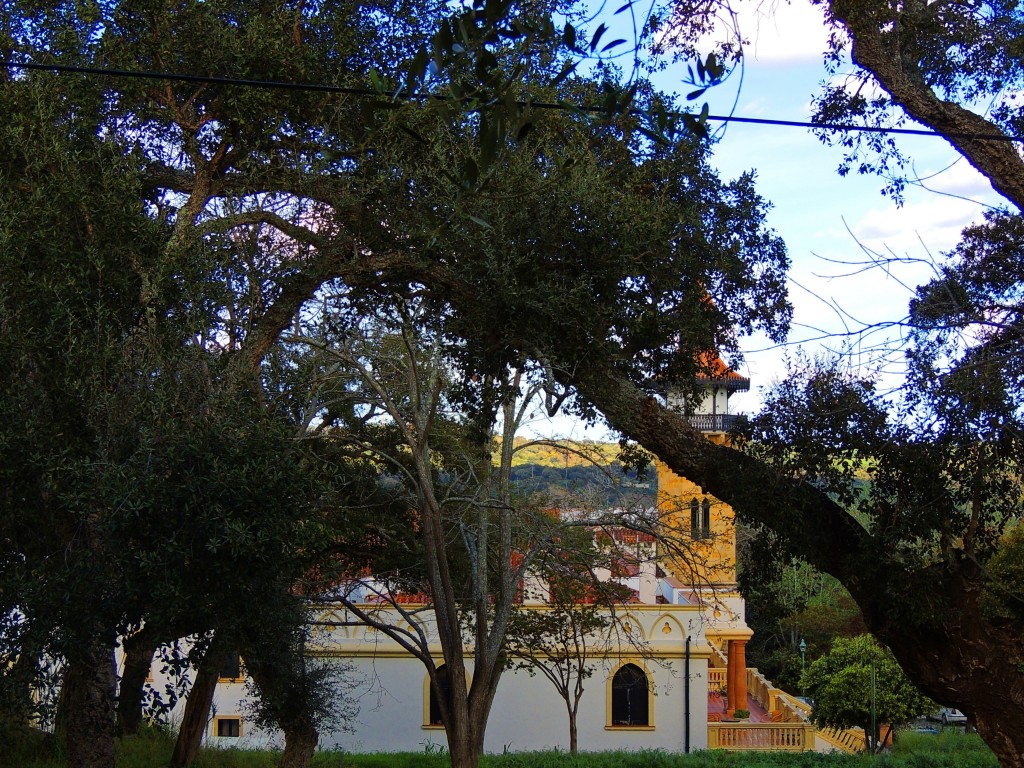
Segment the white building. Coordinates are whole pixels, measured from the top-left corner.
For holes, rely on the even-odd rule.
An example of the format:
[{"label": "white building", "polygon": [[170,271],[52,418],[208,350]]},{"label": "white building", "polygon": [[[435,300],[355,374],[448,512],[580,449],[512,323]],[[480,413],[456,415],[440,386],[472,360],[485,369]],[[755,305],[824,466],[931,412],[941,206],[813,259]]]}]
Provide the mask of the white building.
[{"label": "white building", "polygon": [[[594,674],[587,680],[577,719],[579,742],[584,750],[661,749],[680,752],[707,748],[708,696],[708,665],[713,652],[704,637],[711,609],[706,606],[656,603],[623,605],[617,621],[631,636],[594,644],[603,649],[593,658]],[[342,607],[318,606],[313,609],[314,620],[325,623],[309,655],[346,666],[345,677],[353,682],[359,712],[344,731],[321,733],[320,746],[358,752],[421,751],[430,745],[446,746],[445,732],[431,698],[429,682],[423,665],[382,632],[363,626],[344,626],[351,618]],[[485,743],[486,751],[568,748],[567,706],[544,676],[509,669],[502,677],[490,716]],[[247,747],[283,746],[283,736],[253,727],[247,706],[243,662],[241,674],[226,670],[217,687],[207,738],[208,744]],[[150,684],[160,690],[166,682],[157,671]],[[432,648],[438,664],[442,664],[440,645]],[[431,637],[431,621],[420,624]],[[548,610],[544,605],[533,605],[526,610]],[[384,615],[394,608],[374,608]]]}]

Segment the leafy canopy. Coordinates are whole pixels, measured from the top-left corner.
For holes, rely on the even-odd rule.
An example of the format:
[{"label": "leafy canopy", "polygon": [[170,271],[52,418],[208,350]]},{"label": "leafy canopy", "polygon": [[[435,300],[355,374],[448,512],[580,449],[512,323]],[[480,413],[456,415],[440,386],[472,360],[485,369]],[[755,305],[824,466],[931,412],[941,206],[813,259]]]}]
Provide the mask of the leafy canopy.
[{"label": "leafy canopy", "polygon": [[829,653],[811,663],[801,680],[801,686],[814,703],[811,721],[820,726],[845,728],[855,726],[863,728],[868,735],[871,747],[878,744],[880,723],[893,725],[903,723],[932,709],[935,705],[920,693],[907,678],[891,652],[867,634],[852,638],[836,638]]}]

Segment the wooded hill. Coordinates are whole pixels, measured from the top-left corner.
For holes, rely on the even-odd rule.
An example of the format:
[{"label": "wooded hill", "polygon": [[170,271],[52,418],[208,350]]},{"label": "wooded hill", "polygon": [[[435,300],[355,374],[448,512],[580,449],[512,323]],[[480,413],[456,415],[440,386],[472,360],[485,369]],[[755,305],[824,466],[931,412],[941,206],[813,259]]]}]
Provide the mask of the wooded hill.
[{"label": "wooded hill", "polygon": [[625,471],[618,459],[619,449],[618,444],[589,441],[533,441],[517,439],[511,478],[521,493],[538,496],[544,504],[555,506],[634,507],[655,505],[657,489],[657,476],[652,466],[640,478],[633,470]]}]

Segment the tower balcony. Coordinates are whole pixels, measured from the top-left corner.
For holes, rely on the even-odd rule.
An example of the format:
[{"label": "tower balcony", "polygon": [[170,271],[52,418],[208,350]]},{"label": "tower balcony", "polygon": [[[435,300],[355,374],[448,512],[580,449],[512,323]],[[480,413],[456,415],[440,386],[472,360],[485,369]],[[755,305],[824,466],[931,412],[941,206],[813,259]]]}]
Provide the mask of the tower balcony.
[{"label": "tower balcony", "polygon": [[742,415],[724,414],[690,414],[689,419],[690,425],[702,432],[729,432],[738,427],[746,421],[746,416]]}]

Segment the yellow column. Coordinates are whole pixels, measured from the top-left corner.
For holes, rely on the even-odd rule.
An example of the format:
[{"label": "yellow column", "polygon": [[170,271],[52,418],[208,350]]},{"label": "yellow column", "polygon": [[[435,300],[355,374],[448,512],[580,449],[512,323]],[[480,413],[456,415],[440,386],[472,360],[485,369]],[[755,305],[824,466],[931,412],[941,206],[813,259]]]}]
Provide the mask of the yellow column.
[{"label": "yellow column", "polygon": [[728,649],[727,688],[728,703],[727,716],[733,716],[736,709],[748,709],[745,658],[745,647],[747,640],[729,640]]},{"label": "yellow column", "polygon": [[746,640],[732,640],[729,644],[729,674],[733,684],[733,694],[729,698],[729,714],[733,714],[736,709],[748,709],[748,697],[745,658],[745,650]]},{"label": "yellow column", "polygon": [[727,697],[727,705],[726,716],[731,717],[735,711],[736,693],[736,682],[735,673],[736,667],[734,657],[736,640],[729,640],[727,650],[727,664],[726,679],[727,689],[726,693]]}]

